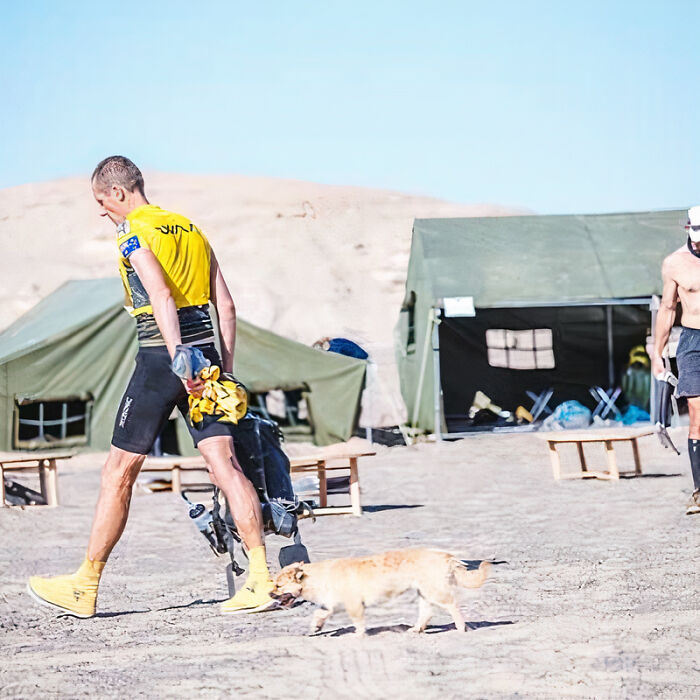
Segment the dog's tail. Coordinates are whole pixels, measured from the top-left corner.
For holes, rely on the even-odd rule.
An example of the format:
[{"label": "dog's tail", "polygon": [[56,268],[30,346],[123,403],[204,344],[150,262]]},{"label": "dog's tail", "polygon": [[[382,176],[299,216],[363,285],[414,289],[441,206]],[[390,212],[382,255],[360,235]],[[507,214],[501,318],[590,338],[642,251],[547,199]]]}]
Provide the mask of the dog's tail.
[{"label": "dog's tail", "polygon": [[459,586],[466,588],[477,588],[481,587],[488,577],[491,563],[487,561],[482,561],[477,569],[473,570],[468,570],[462,561],[454,559],[451,564],[452,573],[455,581]]}]

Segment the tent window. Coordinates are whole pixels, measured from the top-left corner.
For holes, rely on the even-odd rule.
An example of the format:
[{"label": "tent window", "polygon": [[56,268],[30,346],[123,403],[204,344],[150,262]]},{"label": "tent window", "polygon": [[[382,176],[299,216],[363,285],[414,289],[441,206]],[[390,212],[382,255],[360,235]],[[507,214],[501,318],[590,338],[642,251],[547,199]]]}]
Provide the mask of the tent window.
[{"label": "tent window", "polygon": [[533,329],[523,330],[489,329],[485,332],[489,366],[520,370],[551,369],[555,367],[551,329]]},{"label": "tent window", "polygon": [[17,400],[14,412],[14,448],[32,448],[79,445],[87,444],[92,404],[92,397],[67,397],[63,399],[47,400]]}]

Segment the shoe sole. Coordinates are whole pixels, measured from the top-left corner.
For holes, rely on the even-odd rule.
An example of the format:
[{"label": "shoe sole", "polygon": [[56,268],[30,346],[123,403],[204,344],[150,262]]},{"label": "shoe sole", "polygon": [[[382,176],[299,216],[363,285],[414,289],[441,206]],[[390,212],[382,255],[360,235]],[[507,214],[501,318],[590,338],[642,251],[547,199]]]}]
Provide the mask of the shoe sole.
[{"label": "shoe sole", "polygon": [[55,611],[82,619],[88,619],[94,617],[94,614],[81,614],[69,609],[50,602],[41,597],[34,591],[28,582],[26,587],[27,591],[34,601],[42,605]]},{"label": "shoe sole", "polygon": [[262,612],[279,607],[278,601],[271,600],[254,608],[243,608],[231,610],[221,610],[221,614],[226,615],[249,614]]}]

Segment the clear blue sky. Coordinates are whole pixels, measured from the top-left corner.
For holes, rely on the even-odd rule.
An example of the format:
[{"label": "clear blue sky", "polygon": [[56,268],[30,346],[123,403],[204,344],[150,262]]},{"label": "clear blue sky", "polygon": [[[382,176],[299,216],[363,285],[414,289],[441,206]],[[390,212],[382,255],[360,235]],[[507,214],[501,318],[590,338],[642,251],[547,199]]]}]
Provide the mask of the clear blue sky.
[{"label": "clear blue sky", "polygon": [[90,172],[100,158],[115,153],[126,154],[146,169],[185,172],[232,172],[395,189],[462,202],[489,202],[525,206],[541,213],[620,211],[688,206],[700,201],[700,1],[562,2],[360,2],[208,2],[0,1],[0,187]]}]

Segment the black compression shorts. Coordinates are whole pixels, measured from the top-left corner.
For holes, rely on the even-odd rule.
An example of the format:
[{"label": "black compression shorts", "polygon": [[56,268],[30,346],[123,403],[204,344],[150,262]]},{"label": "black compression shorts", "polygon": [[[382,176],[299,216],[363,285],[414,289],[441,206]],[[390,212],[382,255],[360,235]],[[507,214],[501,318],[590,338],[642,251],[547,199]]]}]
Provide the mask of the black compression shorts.
[{"label": "black compression shorts", "polygon": [[[193,427],[189,422],[187,393],[181,381],[171,370],[171,359],[165,346],[140,347],[136,357],[136,366],[120,403],[115,420],[112,442],[114,446],[133,453],[147,455],[176,405],[184,417],[195,445],[204,438],[215,436],[231,436],[231,424],[220,423],[215,419],[206,420],[200,429]],[[221,361],[214,344],[198,346],[208,360],[221,367]]]}]

